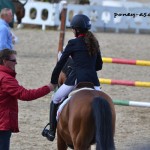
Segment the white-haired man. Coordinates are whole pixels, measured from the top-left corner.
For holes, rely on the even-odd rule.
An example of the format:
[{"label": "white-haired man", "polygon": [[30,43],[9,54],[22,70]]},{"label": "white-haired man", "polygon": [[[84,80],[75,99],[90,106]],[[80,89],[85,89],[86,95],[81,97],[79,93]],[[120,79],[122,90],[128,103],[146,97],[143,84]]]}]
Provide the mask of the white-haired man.
[{"label": "white-haired man", "polygon": [[13,16],[12,10],[9,8],[3,8],[0,13],[0,50],[6,49],[7,48],[13,50],[13,46],[15,41],[14,36],[11,32],[10,30],[9,23],[12,22]]}]

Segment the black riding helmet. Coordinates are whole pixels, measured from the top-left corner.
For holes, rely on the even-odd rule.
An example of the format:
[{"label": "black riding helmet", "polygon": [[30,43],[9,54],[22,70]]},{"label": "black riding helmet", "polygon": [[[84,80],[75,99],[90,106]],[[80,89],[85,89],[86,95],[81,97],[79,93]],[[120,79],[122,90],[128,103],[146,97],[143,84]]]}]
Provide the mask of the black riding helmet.
[{"label": "black riding helmet", "polygon": [[83,31],[83,30],[87,30],[91,29],[91,22],[89,18],[85,15],[81,14],[77,14],[79,15],[75,15],[72,20],[70,25],[71,27],[71,28],[75,29],[79,29]]}]

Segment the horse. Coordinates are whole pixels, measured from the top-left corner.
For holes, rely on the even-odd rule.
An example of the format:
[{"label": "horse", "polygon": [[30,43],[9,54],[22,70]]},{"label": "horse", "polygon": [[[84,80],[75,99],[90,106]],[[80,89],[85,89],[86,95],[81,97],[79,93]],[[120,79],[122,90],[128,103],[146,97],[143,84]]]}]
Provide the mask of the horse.
[{"label": "horse", "polygon": [[17,25],[18,23],[17,28],[22,28],[23,27],[22,22],[23,17],[24,19],[25,13],[25,7],[24,7],[28,1],[28,0],[25,1],[25,3],[22,3],[18,0],[12,0],[13,6],[14,4],[16,19],[17,17]]},{"label": "horse", "polygon": [[[114,105],[110,96],[105,93],[101,91],[97,91],[93,89],[89,88],[84,88],[80,90],[78,90],[72,95],[69,101],[64,107],[59,116],[59,118],[57,124],[57,146],[58,150],[65,150],[69,147],[76,150],[89,150],[91,149],[91,145],[96,144],[96,150],[114,150],[115,148],[114,140],[116,116],[115,109]],[[65,72],[61,72],[59,77],[59,81],[64,82],[66,79]],[[85,87],[84,85],[83,83],[83,87]]]}]

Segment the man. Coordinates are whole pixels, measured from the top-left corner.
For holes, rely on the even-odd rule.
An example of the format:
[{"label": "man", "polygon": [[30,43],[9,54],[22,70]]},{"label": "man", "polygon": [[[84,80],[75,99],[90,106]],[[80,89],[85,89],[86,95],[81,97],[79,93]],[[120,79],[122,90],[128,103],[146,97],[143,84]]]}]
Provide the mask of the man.
[{"label": "man", "polygon": [[37,89],[32,89],[28,90],[21,86],[19,84],[15,77],[16,76],[15,67],[17,63],[16,55],[16,51],[14,50],[5,49],[1,51],[0,52],[0,150],[9,150],[10,140],[10,139],[12,132],[19,132],[18,121],[18,99],[25,101],[30,101],[41,97],[44,96],[54,89],[54,86],[51,84],[49,84]]},{"label": "man", "polygon": [[15,41],[14,40],[13,41],[14,37],[11,32],[10,29],[9,24],[12,20],[13,18],[13,14],[11,9],[7,8],[3,8],[1,11],[0,16],[0,50],[2,50],[6,48],[13,50],[13,45]]}]

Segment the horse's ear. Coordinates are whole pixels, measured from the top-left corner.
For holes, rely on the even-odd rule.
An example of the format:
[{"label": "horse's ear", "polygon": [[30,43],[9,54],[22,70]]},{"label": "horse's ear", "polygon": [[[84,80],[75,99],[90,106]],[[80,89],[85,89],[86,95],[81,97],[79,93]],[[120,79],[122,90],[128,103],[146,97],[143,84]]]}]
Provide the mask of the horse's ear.
[{"label": "horse's ear", "polygon": [[82,88],[86,87],[94,89],[94,84],[90,82],[81,82],[77,84],[76,89]]}]

